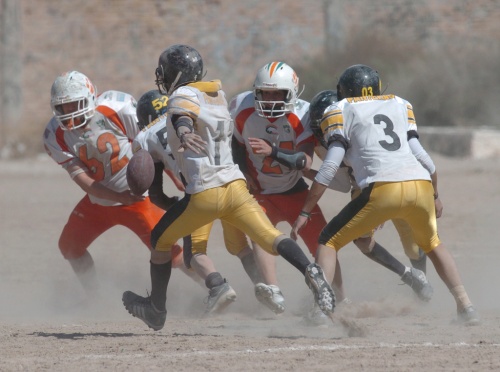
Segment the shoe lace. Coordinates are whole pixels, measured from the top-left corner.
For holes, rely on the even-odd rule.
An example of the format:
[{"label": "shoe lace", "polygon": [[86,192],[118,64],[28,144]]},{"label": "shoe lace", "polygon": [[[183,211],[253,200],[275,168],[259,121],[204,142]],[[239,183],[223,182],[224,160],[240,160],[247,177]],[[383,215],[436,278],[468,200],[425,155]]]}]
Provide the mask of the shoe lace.
[{"label": "shoe lace", "polygon": [[138,296],[140,297],[139,302],[144,303],[151,303],[151,296],[148,290],[146,290],[147,297],[146,295],[146,297]]}]

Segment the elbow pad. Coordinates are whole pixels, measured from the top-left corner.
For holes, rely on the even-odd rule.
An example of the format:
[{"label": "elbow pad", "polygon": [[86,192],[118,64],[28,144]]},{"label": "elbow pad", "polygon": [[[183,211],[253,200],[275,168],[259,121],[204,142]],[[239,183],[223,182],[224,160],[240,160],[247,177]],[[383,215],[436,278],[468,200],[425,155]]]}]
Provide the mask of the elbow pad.
[{"label": "elbow pad", "polygon": [[297,152],[290,150],[281,149],[276,146],[272,146],[272,152],[270,157],[277,161],[281,164],[291,169],[297,170],[301,170],[305,168],[307,162],[307,158],[304,152]]}]

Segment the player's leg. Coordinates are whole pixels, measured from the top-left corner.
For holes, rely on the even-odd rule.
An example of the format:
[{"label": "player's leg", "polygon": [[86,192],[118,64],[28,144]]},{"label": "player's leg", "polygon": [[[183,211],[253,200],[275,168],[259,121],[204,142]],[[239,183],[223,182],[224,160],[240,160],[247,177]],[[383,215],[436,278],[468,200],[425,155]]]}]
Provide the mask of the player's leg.
[{"label": "player's leg", "polygon": [[[325,219],[322,211],[318,205],[316,205],[311,212],[311,217],[307,224],[300,230],[299,235],[303,240],[313,257],[317,258],[316,254],[318,245],[318,238],[327,223]],[[336,260],[331,262],[327,261],[323,261],[323,265],[320,265],[324,272],[325,276],[329,279],[332,286],[335,290],[336,300],[340,303],[346,299],[340,267],[340,263],[337,256]],[[292,225],[304,204],[307,193],[302,193],[294,194],[293,203],[296,206],[293,211],[291,209],[287,214],[287,220]]]},{"label": "player's leg", "polygon": [[[231,224],[221,220],[223,229],[225,245],[229,253],[239,258],[247,274],[255,286],[254,291],[257,300],[266,306],[272,311],[276,313],[282,313],[284,310],[284,299],[279,287],[275,284],[277,280],[275,276],[274,256],[263,251],[262,248],[254,246],[250,248],[246,235],[240,230]],[[269,261],[272,266],[269,269]]]},{"label": "player's leg", "polygon": [[[323,229],[318,239],[319,244],[317,253],[316,253],[319,266],[330,265],[329,267],[337,267],[332,265],[333,260],[337,259],[336,251],[340,249],[350,242],[363,235],[365,231],[369,231],[374,229],[385,221],[393,208],[391,202],[386,205],[380,201],[385,199],[382,191],[378,190],[372,199],[372,194],[373,184],[363,190],[363,192],[356,198],[350,201]],[[334,268],[333,272],[328,273],[327,280],[332,280],[336,270]],[[326,314],[328,312],[321,308]],[[333,303],[332,312],[335,304]],[[317,299],[318,305],[321,306]]]},{"label": "player's leg", "polygon": [[[274,279],[268,273],[275,273],[274,265],[270,270],[260,259],[263,255],[265,260],[270,257],[273,265],[275,257],[265,252],[259,246],[259,254],[256,249],[250,248],[246,235],[240,230],[231,224],[223,220],[222,223],[225,244],[228,252],[239,258],[247,274],[255,286],[254,292],[258,301],[262,303],[275,313],[282,313],[284,310],[284,299],[279,287],[272,282],[265,281]],[[260,258],[257,258],[258,253]]]},{"label": "player's leg", "polygon": [[198,228],[211,222],[217,214],[217,189],[210,189],[194,195],[187,194],[184,198],[172,206],[162,217],[151,232],[151,242],[152,246],[150,263],[151,293],[149,297],[142,297],[130,291],[124,292],[122,299],[127,310],[134,316],[142,320],[152,329],[159,330],[163,328],[166,318],[166,307],[167,289],[171,274],[171,247],[175,242]]},{"label": "player's leg", "polygon": [[246,234],[250,239],[258,244],[267,252],[274,255],[280,255],[304,274],[306,269],[310,262],[296,242],[287,237],[273,226],[271,222],[253,196],[248,191],[245,182],[233,181],[225,194],[223,203],[229,206],[226,213],[220,219],[232,224]]},{"label": "player's leg", "polygon": [[256,262],[253,251],[248,242],[246,235],[240,230],[227,221],[221,220],[222,229],[223,231],[224,241],[227,251],[232,255],[237,256],[240,260],[244,269],[251,281],[255,284],[262,281],[262,274]]},{"label": "player's leg", "polygon": [[[262,282],[271,285],[278,286],[278,281],[276,273],[276,263],[275,256],[268,253],[256,242],[252,241],[252,247],[258,265],[261,271],[262,277]],[[274,194],[254,194],[254,197],[262,208],[275,228],[279,222],[286,221],[284,217],[283,213],[280,209],[279,201],[283,199],[282,195]]]},{"label": "player's leg", "polygon": [[404,249],[406,255],[409,259],[411,263],[412,267],[426,273],[426,255],[418,246],[414,241],[411,228],[405,220],[401,219],[393,219],[392,221],[397,231]]},{"label": "player's leg", "polygon": [[236,293],[223,276],[217,271],[213,262],[207,254],[207,249],[208,239],[214,222],[212,222],[199,228],[191,234],[192,250],[192,257],[190,263],[193,268],[196,272],[204,281],[205,285],[209,290],[209,294],[205,302],[205,315],[221,312],[229,305],[236,300]]},{"label": "player's leg", "polygon": [[450,291],[456,302],[458,319],[468,324],[479,324],[479,317],[475,309],[470,300],[461,280],[457,266],[454,259],[448,250],[441,244],[428,253],[427,253],[438,274]]},{"label": "player's leg", "polygon": [[355,240],[354,243],[366,256],[375,262],[395,273],[400,277],[403,282],[412,288],[416,295],[423,301],[428,301],[432,298],[433,290],[424,273],[420,270],[406,266],[389,253],[388,251],[373,239],[372,233],[370,236],[364,236]]},{"label": "player's leg", "polygon": [[323,312],[330,314],[333,313],[334,295],[333,290],[324,277],[322,269],[315,263],[311,263],[302,250],[295,241],[286,236],[274,227],[257,202],[249,193],[245,183],[242,181],[234,181],[226,187],[224,194],[220,195],[222,200],[221,205],[226,206],[222,211],[221,215],[221,219],[231,223],[246,234],[266,251],[274,255],[279,254],[289,263],[299,270],[306,277],[306,282],[312,290]]},{"label": "player's leg", "polygon": [[[122,206],[120,212],[115,214],[115,220],[135,233],[139,237],[146,247],[151,250],[151,232],[152,230],[164,214],[165,210],[161,209],[151,202],[149,198],[146,198],[143,202],[138,202],[128,206]],[[189,270],[184,263],[183,254],[183,248],[176,243],[172,245],[170,252],[172,263],[172,268],[178,268],[185,274],[196,282],[200,282],[200,278],[193,270]]]},{"label": "player's leg", "polygon": [[417,200],[417,203],[409,206],[404,218],[412,228],[413,234],[415,241],[424,251],[430,259],[440,277],[446,285],[452,294],[456,302],[457,308],[458,319],[469,324],[479,324],[479,317],[469,298],[461,280],[457,266],[454,259],[450,253],[441,242],[438,235],[432,183],[423,181],[415,181],[411,186],[415,188],[415,193],[420,196]]},{"label": "player's leg", "polygon": [[278,285],[278,280],[276,274],[276,262],[275,257],[264,250],[256,243],[252,242],[253,255],[262,275],[262,281],[255,283],[255,295],[258,301],[267,307],[276,314],[282,314],[285,310],[285,300],[281,290]]},{"label": "player's leg", "polygon": [[113,221],[105,217],[107,207],[92,204],[88,196],[85,196],[77,205],[73,210],[60,236],[58,245],[63,257],[67,259],[82,286],[88,294],[93,294],[98,288],[98,281],[93,259],[87,249],[97,237],[114,225]]}]

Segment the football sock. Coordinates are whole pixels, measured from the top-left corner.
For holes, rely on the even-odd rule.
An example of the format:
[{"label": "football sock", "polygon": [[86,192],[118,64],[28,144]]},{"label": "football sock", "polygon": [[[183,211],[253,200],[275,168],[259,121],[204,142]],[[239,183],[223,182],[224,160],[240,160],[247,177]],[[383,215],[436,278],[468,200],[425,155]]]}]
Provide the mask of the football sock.
[{"label": "football sock", "polygon": [[460,310],[471,305],[473,305],[472,304],[467,294],[463,285],[459,285],[450,289],[450,291],[455,299],[457,304],[457,310]]},{"label": "football sock", "polygon": [[258,284],[256,283],[262,282],[262,279],[258,268],[256,264],[254,255],[255,254],[251,253],[244,256],[241,260],[242,264],[245,270],[245,271],[250,278],[253,284]]},{"label": "football sock", "polygon": [[305,255],[301,248],[295,241],[290,238],[285,238],[279,242],[276,248],[277,252],[287,261],[299,270],[304,276],[307,267],[311,262]]},{"label": "football sock", "polygon": [[207,288],[211,289],[220,285],[224,284],[224,279],[219,272],[213,272],[208,275],[205,280],[205,284]]},{"label": "football sock", "polygon": [[150,261],[150,273],[152,285],[151,294],[151,301],[155,308],[160,311],[166,311],[166,301],[167,289],[169,281],[171,274],[171,261],[164,264],[155,264]]},{"label": "football sock", "polygon": [[410,259],[410,261],[413,267],[422,271],[425,273],[426,273],[426,265],[427,257],[425,253],[421,250],[419,248],[419,253],[420,255],[418,259],[414,260],[415,259]]},{"label": "football sock", "polygon": [[402,276],[405,272],[406,267],[394,257],[383,247],[376,242],[371,252],[367,253],[362,252],[369,258],[383,266],[392,271],[400,276]]},{"label": "football sock", "polygon": [[192,242],[191,235],[189,235],[183,238],[183,259],[185,266],[189,269],[191,269],[191,260],[193,256],[192,251]]}]

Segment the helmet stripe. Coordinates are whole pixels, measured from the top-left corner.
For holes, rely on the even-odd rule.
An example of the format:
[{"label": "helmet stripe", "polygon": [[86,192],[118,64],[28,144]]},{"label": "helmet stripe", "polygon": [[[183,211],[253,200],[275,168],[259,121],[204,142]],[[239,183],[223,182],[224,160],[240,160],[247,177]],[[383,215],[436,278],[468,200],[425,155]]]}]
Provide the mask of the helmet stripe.
[{"label": "helmet stripe", "polygon": [[268,65],[269,67],[269,72],[271,78],[272,76],[276,70],[280,68],[283,64],[283,62],[273,62]]}]

